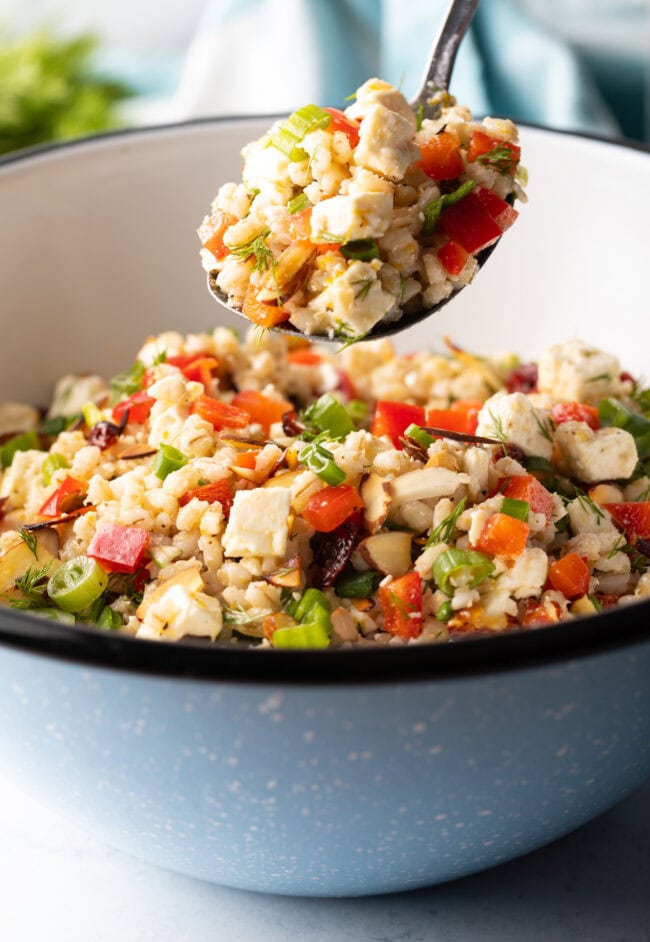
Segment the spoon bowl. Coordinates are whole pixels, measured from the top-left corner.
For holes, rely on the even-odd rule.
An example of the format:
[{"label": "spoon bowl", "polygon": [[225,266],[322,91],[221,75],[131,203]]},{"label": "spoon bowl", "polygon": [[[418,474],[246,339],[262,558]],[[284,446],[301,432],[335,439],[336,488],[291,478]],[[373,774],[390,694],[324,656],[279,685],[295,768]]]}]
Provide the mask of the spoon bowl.
[{"label": "spoon bowl", "polygon": [[[436,118],[439,114],[442,100],[447,89],[460,43],[468,30],[479,0],[451,0],[439,32],[433,44],[424,72],[419,91],[409,103],[414,112],[419,110],[424,118]],[[448,296],[430,307],[418,309],[412,312],[404,311],[398,319],[382,319],[367,333],[346,343],[391,337],[429,318],[457,296],[465,286],[459,286]],[[227,296],[217,285],[217,272],[208,272],[207,281],[208,290],[214,299],[227,310],[241,317],[250,324],[250,319],[239,309],[229,304]],[[480,269],[488,259],[499,242],[500,238],[474,255]],[[285,322],[272,328],[276,332],[303,337],[304,333],[289,323]],[[308,334],[311,339],[323,343],[341,344],[341,339],[327,334]],[[513,197],[509,196],[506,201],[512,205]]]}]

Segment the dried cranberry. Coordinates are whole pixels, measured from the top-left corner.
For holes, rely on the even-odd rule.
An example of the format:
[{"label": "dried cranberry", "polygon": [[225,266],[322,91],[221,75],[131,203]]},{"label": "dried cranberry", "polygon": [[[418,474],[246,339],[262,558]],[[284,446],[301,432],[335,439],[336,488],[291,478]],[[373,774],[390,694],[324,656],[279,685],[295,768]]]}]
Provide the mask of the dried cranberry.
[{"label": "dried cranberry", "polygon": [[[523,465],[526,457],[525,453],[518,445],[511,443],[503,443],[502,448],[504,453],[503,457],[508,457]],[[497,460],[502,456],[497,455]]]},{"label": "dried cranberry", "polygon": [[524,393],[531,393],[537,391],[538,375],[538,366],[534,363],[527,363],[520,366],[511,371],[506,381],[506,387],[509,393],[519,392]]},{"label": "dried cranberry", "polygon": [[285,435],[296,437],[306,430],[297,420],[297,414],[294,412],[288,412],[283,414],[282,419],[282,426]]},{"label": "dried cranberry", "polygon": [[97,446],[103,451],[112,445],[118,440],[121,431],[120,427],[109,421],[101,421],[92,427],[88,432],[86,437],[89,444]]},{"label": "dried cranberry", "polygon": [[362,517],[360,512],[356,512],[334,530],[321,536],[314,553],[314,561],[311,573],[311,581],[314,586],[321,588],[332,586],[345,567],[355,547],[359,541],[362,525]]},{"label": "dried cranberry", "polygon": [[637,539],[636,545],[635,547],[640,554],[649,559],[650,559],[650,540],[646,539]]}]

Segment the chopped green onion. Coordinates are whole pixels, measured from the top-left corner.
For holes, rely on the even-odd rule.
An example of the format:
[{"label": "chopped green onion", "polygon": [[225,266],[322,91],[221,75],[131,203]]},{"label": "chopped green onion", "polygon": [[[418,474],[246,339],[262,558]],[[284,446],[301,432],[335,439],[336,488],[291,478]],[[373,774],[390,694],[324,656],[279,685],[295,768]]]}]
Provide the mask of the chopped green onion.
[{"label": "chopped green onion", "polygon": [[332,121],[331,115],[323,109],[315,105],[306,105],[293,113],[270,138],[270,144],[283,153],[292,161],[303,161],[309,156],[299,145],[306,135],[317,129],[326,129]]},{"label": "chopped green onion", "polygon": [[331,629],[331,621],[330,617],[331,605],[324,593],[317,589],[309,588],[304,593],[300,599],[291,599],[287,606],[287,611],[299,622],[297,625],[278,629],[272,634],[272,643],[275,648],[326,648],[329,644]]},{"label": "chopped green onion", "polygon": [[354,430],[354,425],[345,407],[330,393],[325,393],[304,411],[304,417],[306,422],[321,432],[326,432],[331,439],[343,439]]},{"label": "chopped green onion", "polygon": [[293,135],[286,128],[282,127],[273,134],[270,142],[273,147],[285,154],[291,161],[298,162],[305,160],[308,156],[306,152],[298,146],[300,139]]},{"label": "chopped green onion", "polygon": [[109,575],[94,559],[86,556],[80,556],[63,563],[54,573],[48,582],[47,591],[50,598],[58,607],[67,612],[81,612],[94,602],[104,591],[108,585]]},{"label": "chopped green onion", "polygon": [[348,242],[341,246],[341,253],[348,259],[368,262],[372,260],[380,257],[379,247],[377,243],[374,239],[362,239]]},{"label": "chopped green onion", "polygon": [[633,412],[616,399],[606,398],[599,403],[598,409],[601,425],[617,427],[627,431],[634,437],[639,458],[642,461],[650,457],[650,420]]},{"label": "chopped green onion", "polygon": [[136,361],[128,371],[116,375],[110,381],[113,401],[116,402],[133,394],[141,389],[145,372],[145,365],[140,361]]},{"label": "chopped green onion", "polygon": [[181,468],[187,463],[188,459],[177,449],[172,446],[165,444],[161,444],[152,464],[152,471],[160,480],[164,480],[171,473]]},{"label": "chopped green onion", "polygon": [[97,624],[101,629],[110,631],[119,629],[122,625],[122,620],[118,612],[117,612],[108,605],[106,605],[102,610],[97,620]]},{"label": "chopped green onion", "polygon": [[316,474],[329,485],[336,486],[344,482],[346,478],[346,474],[333,460],[333,454],[318,443],[312,442],[300,451],[299,461]]},{"label": "chopped green onion", "polygon": [[382,578],[381,574],[375,571],[367,571],[365,572],[351,572],[345,573],[339,577],[336,583],[336,592],[339,597],[344,598],[367,598],[373,594]]},{"label": "chopped green onion", "polygon": [[62,468],[70,468],[69,463],[63,455],[55,452],[50,452],[44,460],[41,470],[41,476],[43,485],[47,486],[51,483],[52,477],[55,471]]},{"label": "chopped green onion", "polygon": [[104,420],[103,412],[92,402],[87,402],[82,409],[82,414],[86,425],[91,428]]},{"label": "chopped green onion", "polygon": [[291,199],[287,205],[287,209],[290,215],[294,215],[305,209],[310,205],[307,197],[305,193],[301,192]]},{"label": "chopped green onion", "polygon": [[0,446],[0,467],[5,468],[9,467],[12,463],[15,454],[19,451],[36,450],[40,450],[40,441],[37,433],[34,429],[12,437]]},{"label": "chopped green onion", "polygon": [[61,415],[45,418],[41,423],[38,429],[39,434],[45,436],[55,438],[62,432],[67,429],[79,419],[78,415],[65,416]]},{"label": "chopped green onion", "polygon": [[477,185],[475,180],[468,180],[462,184],[454,191],[448,194],[444,194],[427,204],[424,209],[424,219],[421,232],[421,235],[425,237],[431,235],[435,229],[440,215],[443,209],[458,202],[468,195],[474,188]]},{"label": "chopped green onion", "polygon": [[452,605],[450,600],[445,600],[439,607],[435,617],[438,621],[445,622],[449,621],[452,617],[453,613]]},{"label": "chopped green onion", "polygon": [[417,424],[411,423],[405,430],[404,435],[412,440],[421,447],[427,450],[429,446],[436,441],[435,437],[421,428]]},{"label": "chopped green onion", "polygon": [[523,522],[527,522],[529,516],[530,506],[527,501],[509,498],[504,498],[501,507],[501,513],[508,515]]},{"label": "chopped green onion", "polygon": [[358,427],[367,418],[368,410],[366,403],[358,399],[351,399],[347,406],[347,411],[355,427]]},{"label": "chopped green onion", "polygon": [[494,564],[488,556],[475,551],[469,551],[452,548],[441,553],[436,559],[433,565],[433,576],[440,589],[446,594],[452,596],[455,588],[473,589],[486,580],[494,570]]}]

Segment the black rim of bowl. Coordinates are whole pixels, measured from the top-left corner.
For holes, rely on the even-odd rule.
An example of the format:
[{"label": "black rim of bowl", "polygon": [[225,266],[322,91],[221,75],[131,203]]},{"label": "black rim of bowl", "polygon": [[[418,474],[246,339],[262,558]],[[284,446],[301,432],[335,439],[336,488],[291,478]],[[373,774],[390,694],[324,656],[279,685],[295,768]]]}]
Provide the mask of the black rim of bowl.
[{"label": "black rim of bowl", "polygon": [[[203,641],[155,642],[102,631],[93,627],[69,626],[3,606],[0,612],[0,644],[15,649],[113,669],[185,678],[239,682],[318,684],[395,682],[405,680],[451,679],[455,677],[525,669],[598,654],[650,641],[650,600],[605,611],[601,614],[523,631],[517,630],[449,642],[312,651],[282,651],[247,647],[244,643],[220,646]],[[252,123],[274,115],[207,118],[140,128],[129,128],[78,139],[47,144],[12,153],[0,158],[0,169],[63,150],[90,147],[102,141],[228,123]],[[519,121],[520,125],[563,136],[577,137],[628,149],[650,152],[650,147],[644,143],[554,129]]]}]

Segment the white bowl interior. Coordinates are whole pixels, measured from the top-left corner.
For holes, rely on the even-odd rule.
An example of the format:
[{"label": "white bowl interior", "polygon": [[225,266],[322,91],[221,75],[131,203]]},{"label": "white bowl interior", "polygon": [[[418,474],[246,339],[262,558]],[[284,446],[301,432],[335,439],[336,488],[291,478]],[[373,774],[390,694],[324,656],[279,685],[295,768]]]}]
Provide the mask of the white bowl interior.
[{"label": "white bowl interior", "polygon": [[[246,119],[141,131],[83,142],[0,165],[0,274],[3,334],[0,397],[46,403],[53,381],[65,371],[113,373],[129,366],[144,337],[165,329],[202,330],[226,319],[207,293],[195,231],[220,184],[240,176],[240,146],[265,130],[269,119]],[[647,220],[650,216],[650,162],[646,153],[592,140],[527,128],[522,131],[523,159],[530,172],[530,201],[474,283],[432,320],[401,335],[400,349],[439,346],[444,335],[475,351],[513,350],[529,357],[551,344],[577,335],[619,354],[626,369],[638,373],[647,372],[646,274],[648,261]]]}]

